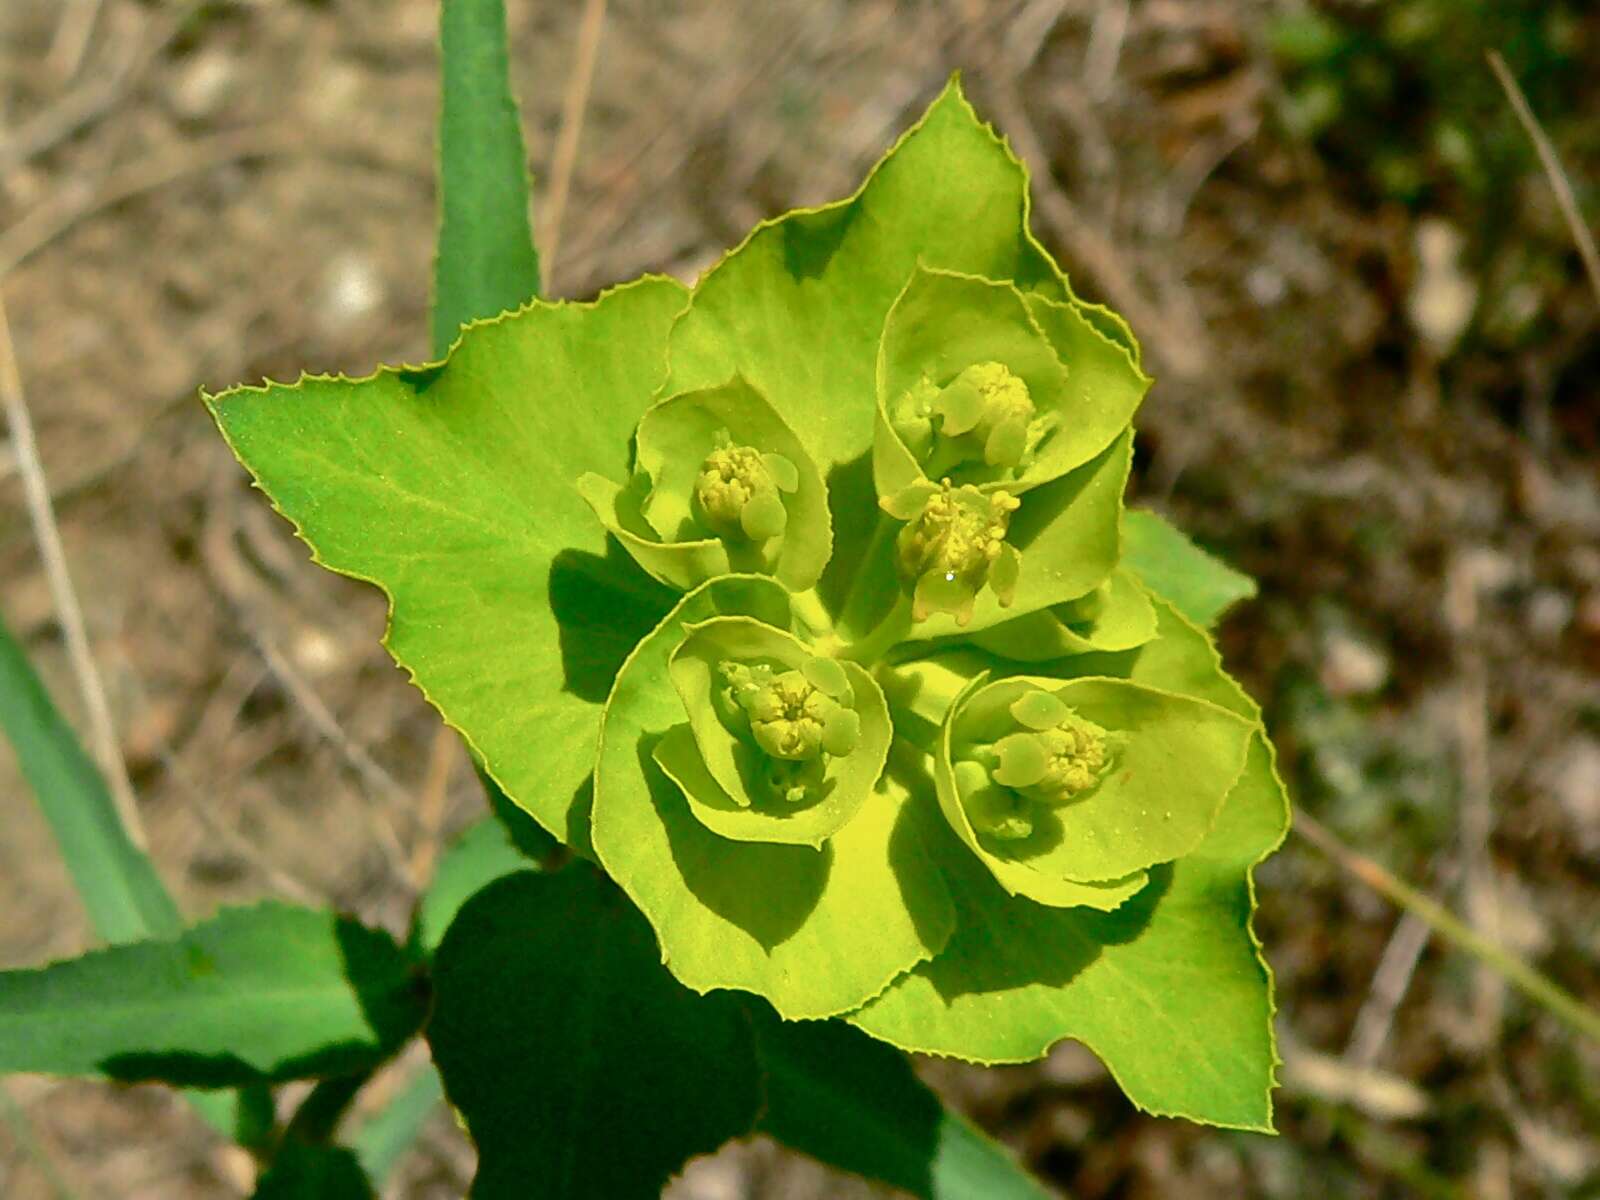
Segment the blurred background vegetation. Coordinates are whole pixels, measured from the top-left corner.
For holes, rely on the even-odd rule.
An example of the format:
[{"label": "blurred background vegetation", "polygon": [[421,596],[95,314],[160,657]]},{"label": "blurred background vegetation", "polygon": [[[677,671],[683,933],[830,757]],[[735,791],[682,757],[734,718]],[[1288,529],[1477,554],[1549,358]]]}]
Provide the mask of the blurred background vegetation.
[{"label": "blurred background vegetation", "polygon": [[[1592,3],[1522,0],[782,0],[739,7],[710,0],[508,0],[550,293],[578,297],[649,269],[693,277],[764,215],[842,195],[955,69],[1035,173],[1037,228],[1084,292],[1129,316],[1158,382],[1142,415],[1135,492],[1261,581],[1262,595],[1224,623],[1224,653],[1267,710],[1297,801],[1350,843],[1434,895],[1592,1003],[1600,994],[1600,310],[1548,180],[1483,55],[1500,52],[1558,149],[1591,227],[1600,217],[1600,19]],[[198,387],[424,358],[432,209],[435,0],[10,0],[0,7],[0,279],[52,494],[154,856],[190,915],[263,894],[332,901],[397,930],[438,848],[484,804],[462,754],[377,645],[384,609],[377,593],[320,571],[247,485],[194,398]],[[928,1078],[1074,1197],[1600,1197],[1600,1047],[1584,1043],[1297,839],[1260,872],[1260,930],[1278,974],[1284,1059],[1280,1139],[1221,1133],[1137,1115],[1087,1054],[1065,1045],[1040,1065],[983,1072],[928,1062]],[[218,1198],[242,1194],[244,1172],[166,1092],[21,1078],[0,1084],[0,1195]],[[7,751],[0,754],[0,966],[32,964],[90,944],[85,917]],[[0,607],[65,703],[74,695],[8,440],[0,439]],[[691,1166],[678,1200],[871,1194],[756,1142]],[[397,1197],[457,1196],[470,1176],[470,1147],[440,1119],[392,1187]],[[584,63],[583,15],[603,7],[582,128],[568,94]]]}]

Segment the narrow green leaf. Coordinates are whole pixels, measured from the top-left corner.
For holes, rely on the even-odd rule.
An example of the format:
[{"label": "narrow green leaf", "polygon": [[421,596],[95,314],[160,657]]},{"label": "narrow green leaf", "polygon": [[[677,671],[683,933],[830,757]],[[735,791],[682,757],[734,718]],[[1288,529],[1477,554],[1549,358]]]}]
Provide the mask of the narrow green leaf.
[{"label": "narrow green leaf", "polygon": [[406,1085],[380,1110],[357,1127],[348,1140],[367,1175],[380,1189],[404,1154],[413,1144],[426,1121],[444,1102],[443,1082],[432,1063],[418,1069]]},{"label": "narrow green leaf", "polygon": [[[182,927],[179,912],[150,861],[130,840],[102,779],[0,619],[0,724],[15,747],[23,772],[53,830],[59,850],[98,935],[112,944],[178,935]],[[223,1135],[248,1144],[255,1131],[251,1110],[259,1108],[262,1092],[252,1089],[238,1095],[189,1091],[185,1097],[203,1120]]]},{"label": "narrow green leaf", "polygon": [[284,1143],[269,1170],[261,1176],[252,1200],[372,1200],[375,1192],[355,1154],[343,1147],[289,1140]]},{"label": "narrow green leaf", "polygon": [[1181,530],[1149,510],[1127,510],[1123,528],[1124,560],[1150,589],[1174,605],[1186,617],[1205,628],[1214,624],[1231,605],[1256,595],[1256,582],[1195,545]]},{"label": "narrow green leaf", "polygon": [[441,18],[442,98],[439,130],[441,213],[432,315],[433,352],[442,359],[464,324],[519,307],[540,293],[539,263],[530,228],[527,167],[518,111],[510,88],[504,0],[443,0]]},{"label": "narrow green leaf", "polygon": [[108,942],[117,943],[152,937],[173,937],[182,929],[179,913],[150,862],[127,835],[100,774],[57,709],[19,647],[0,620],[0,723],[15,749],[24,777],[33,789],[96,931]]},{"label": "narrow green leaf", "polygon": [[226,911],[170,941],[150,941],[108,949],[40,969],[0,972],[0,1070],[102,1075],[124,1081],[149,1080],[214,1087],[350,1073],[368,1068],[385,1058],[420,1026],[425,1006],[411,963],[387,935],[330,913],[272,903]]},{"label": "narrow green leaf", "polygon": [[667,975],[648,925],[622,894],[584,863],[552,873],[521,872],[492,884],[467,903],[437,952],[435,1009],[427,1034],[450,1099],[463,1116],[480,1153],[472,1194],[480,1200],[538,1195],[544,1200],[586,1196],[627,1200],[658,1195],[667,1178],[690,1157],[750,1131],[761,1106],[761,1091],[751,1029],[736,1000],[723,994],[696,998]]},{"label": "narrow green leaf", "polygon": [[904,1055],[841,1022],[784,1022],[763,1004],[750,1004],[767,1085],[767,1108],[759,1128],[774,1138],[823,1162],[892,1185],[926,1200],[1042,1200],[1049,1195],[1005,1150],[940,1102],[937,1096],[918,1079]]}]

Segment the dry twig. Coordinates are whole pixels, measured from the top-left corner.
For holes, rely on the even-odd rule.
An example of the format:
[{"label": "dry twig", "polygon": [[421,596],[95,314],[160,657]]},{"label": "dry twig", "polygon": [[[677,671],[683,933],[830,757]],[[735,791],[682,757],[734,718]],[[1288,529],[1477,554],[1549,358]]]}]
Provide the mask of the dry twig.
[{"label": "dry twig", "polygon": [[3,297],[0,295],[0,403],[4,409],[36,541],[90,729],[90,745],[130,839],[142,849],[148,846],[102,681],[94,661],[80,605],[69,572],[22,385]]},{"label": "dry twig", "polygon": [[82,66],[102,8],[103,0],[68,0],[46,56],[48,66],[57,79],[67,83],[75,78]]},{"label": "dry twig", "polygon": [[[346,734],[336,718],[313,688],[267,635],[252,629],[252,637],[267,666],[318,733],[334,746],[371,792],[387,794],[404,808],[410,808],[411,796],[364,748]],[[365,806],[372,832],[398,880],[409,881],[411,876],[405,851],[391,821],[372,804]]]},{"label": "dry twig", "polygon": [[1368,993],[1359,1011],[1343,1056],[1344,1061],[1353,1068],[1362,1069],[1375,1066],[1392,1029],[1395,1016],[1409,989],[1422,954],[1431,936],[1431,930],[1425,921],[1415,913],[1405,912],[1397,923],[1374,972]]},{"label": "dry twig", "polygon": [[1496,971],[1523,994],[1579,1034],[1600,1043],[1600,1014],[1513,953],[1481,934],[1436,901],[1394,876],[1372,859],[1351,848],[1318,821],[1297,807],[1293,815],[1293,829],[1350,875],[1407,912],[1414,912],[1437,934]]},{"label": "dry twig", "polygon": [[240,161],[303,149],[292,145],[272,130],[259,127],[217,135],[191,143],[179,152],[115,173],[98,189],[78,180],[66,185],[50,202],[36,206],[29,214],[0,234],[0,277],[9,273],[45,246],[87,218],[123,202],[201,172]]},{"label": "dry twig", "polygon": [[[1459,813],[1463,896],[1468,920],[1491,941],[1501,940],[1498,886],[1492,868],[1491,845],[1495,825],[1492,766],[1489,753],[1488,678],[1478,627],[1482,569],[1477,558],[1469,553],[1456,556],[1446,573],[1445,618],[1453,639],[1459,681],[1456,702],[1456,737],[1461,786]],[[1480,966],[1474,982],[1474,1022],[1482,1046],[1493,1045],[1503,1007],[1504,983],[1486,966]]]},{"label": "dry twig", "polygon": [[1583,262],[1596,298],[1600,301],[1600,251],[1579,210],[1572,187],[1553,145],[1539,123],[1520,87],[1498,51],[1490,50],[1485,56],[1540,159]]},{"label": "dry twig", "polygon": [[0,146],[0,174],[4,174],[60,143],[94,121],[114,110],[145,70],[179,34],[205,0],[190,0],[163,17],[151,18],[157,22],[154,33],[140,46],[118,63],[94,74],[92,78],[23,125]]}]

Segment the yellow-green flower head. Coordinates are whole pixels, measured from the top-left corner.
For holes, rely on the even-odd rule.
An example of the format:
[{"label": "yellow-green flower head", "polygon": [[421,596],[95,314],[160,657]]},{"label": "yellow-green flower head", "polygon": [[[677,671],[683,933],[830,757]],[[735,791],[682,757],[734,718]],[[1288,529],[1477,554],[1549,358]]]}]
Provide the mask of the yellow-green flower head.
[{"label": "yellow-green flower head", "polygon": [[1033,803],[1056,809],[1096,787],[1107,773],[1114,757],[1113,738],[1105,729],[1086,719],[1049,692],[1035,689],[1010,704],[1010,714],[1020,728],[987,746],[973,747],[973,758],[956,765],[957,776],[965,779],[968,814],[975,828],[1005,841],[1030,837],[1034,824],[1030,809]]},{"label": "yellow-green flower head", "polygon": [[723,662],[719,668],[727,683],[727,698],[745,715],[752,738],[768,757],[796,762],[813,761],[825,754],[839,756],[853,752],[860,739],[860,716],[841,702],[841,696],[848,696],[848,683],[836,661],[815,658],[799,670],[776,671],[765,663],[751,666],[735,662]]},{"label": "yellow-green flower head", "polygon": [[1098,784],[1112,760],[1108,734],[1104,729],[1082,717],[1047,692],[1037,691],[1017,700],[1011,711],[1026,728],[1003,738],[993,746],[997,761],[991,776],[997,783],[1013,789],[1026,797],[1056,808]]},{"label": "yellow-green flower head", "polygon": [[762,541],[782,534],[787,524],[787,513],[781,493],[795,491],[798,485],[798,469],[785,457],[736,444],[724,433],[719,438],[719,444],[705,459],[693,490],[697,515],[717,535],[738,540]]},{"label": "yellow-green flower head", "polygon": [[[900,574],[913,588],[913,618],[924,621],[932,612],[949,612],[961,626],[970,620],[978,591],[987,584],[996,594],[1002,607],[1011,603],[1021,558],[1005,541],[1011,516],[1021,502],[1005,490],[984,493],[969,484],[954,488],[946,478],[939,489],[931,491],[897,537],[896,548]],[[885,507],[896,517],[907,511],[899,497]]]},{"label": "yellow-green flower head", "polygon": [[1014,468],[1022,463],[1029,444],[1030,428],[1035,420],[1035,408],[1026,383],[1001,362],[982,362],[966,368],[938,394],[931,407],[940,418],[938,432],[943,438],[970,441],[972,450],[981,453],[982,461],[991,466]]}]

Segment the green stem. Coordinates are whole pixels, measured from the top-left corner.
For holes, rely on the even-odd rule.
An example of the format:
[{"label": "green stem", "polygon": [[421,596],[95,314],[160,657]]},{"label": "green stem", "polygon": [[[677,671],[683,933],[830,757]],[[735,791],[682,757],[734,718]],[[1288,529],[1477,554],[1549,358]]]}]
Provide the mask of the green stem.
[{"label": "green stem", "polygon": [[1301,810],[1295,809],[1293,826],[1304,838],[1355,877],[1403,909],[1416,915],[1440,936],[1495,970],[1527,997],[1579,1033],[1600,1043],[1600,1015],[1522,959],[1479,933],[1441,905],[1388,872],[1377,863],[1344,844],[1335,834]]},{"label": "green stem", "polygon": [[834,640],[835,636],[833,621],[815,588],[791,595],[790,602],[791,613],[806,627],[814,641],[823,642]]},{"label": "green stem", "polygon": [[905,639],[912,629],[912,598],[902,593],[893,607],[878,624],[864,636],[843,646],[837,653],[837,657],[860,663],[871,663],[880,660],[889,649]]},{"label": "green stem", "polygon": [[372,1077],[372,1070],[320,1080],[301,1103],[289,1123],[285,1136],[310,1144],[326,1144],[331,1143],[340,1122],[359,1091]]}]

